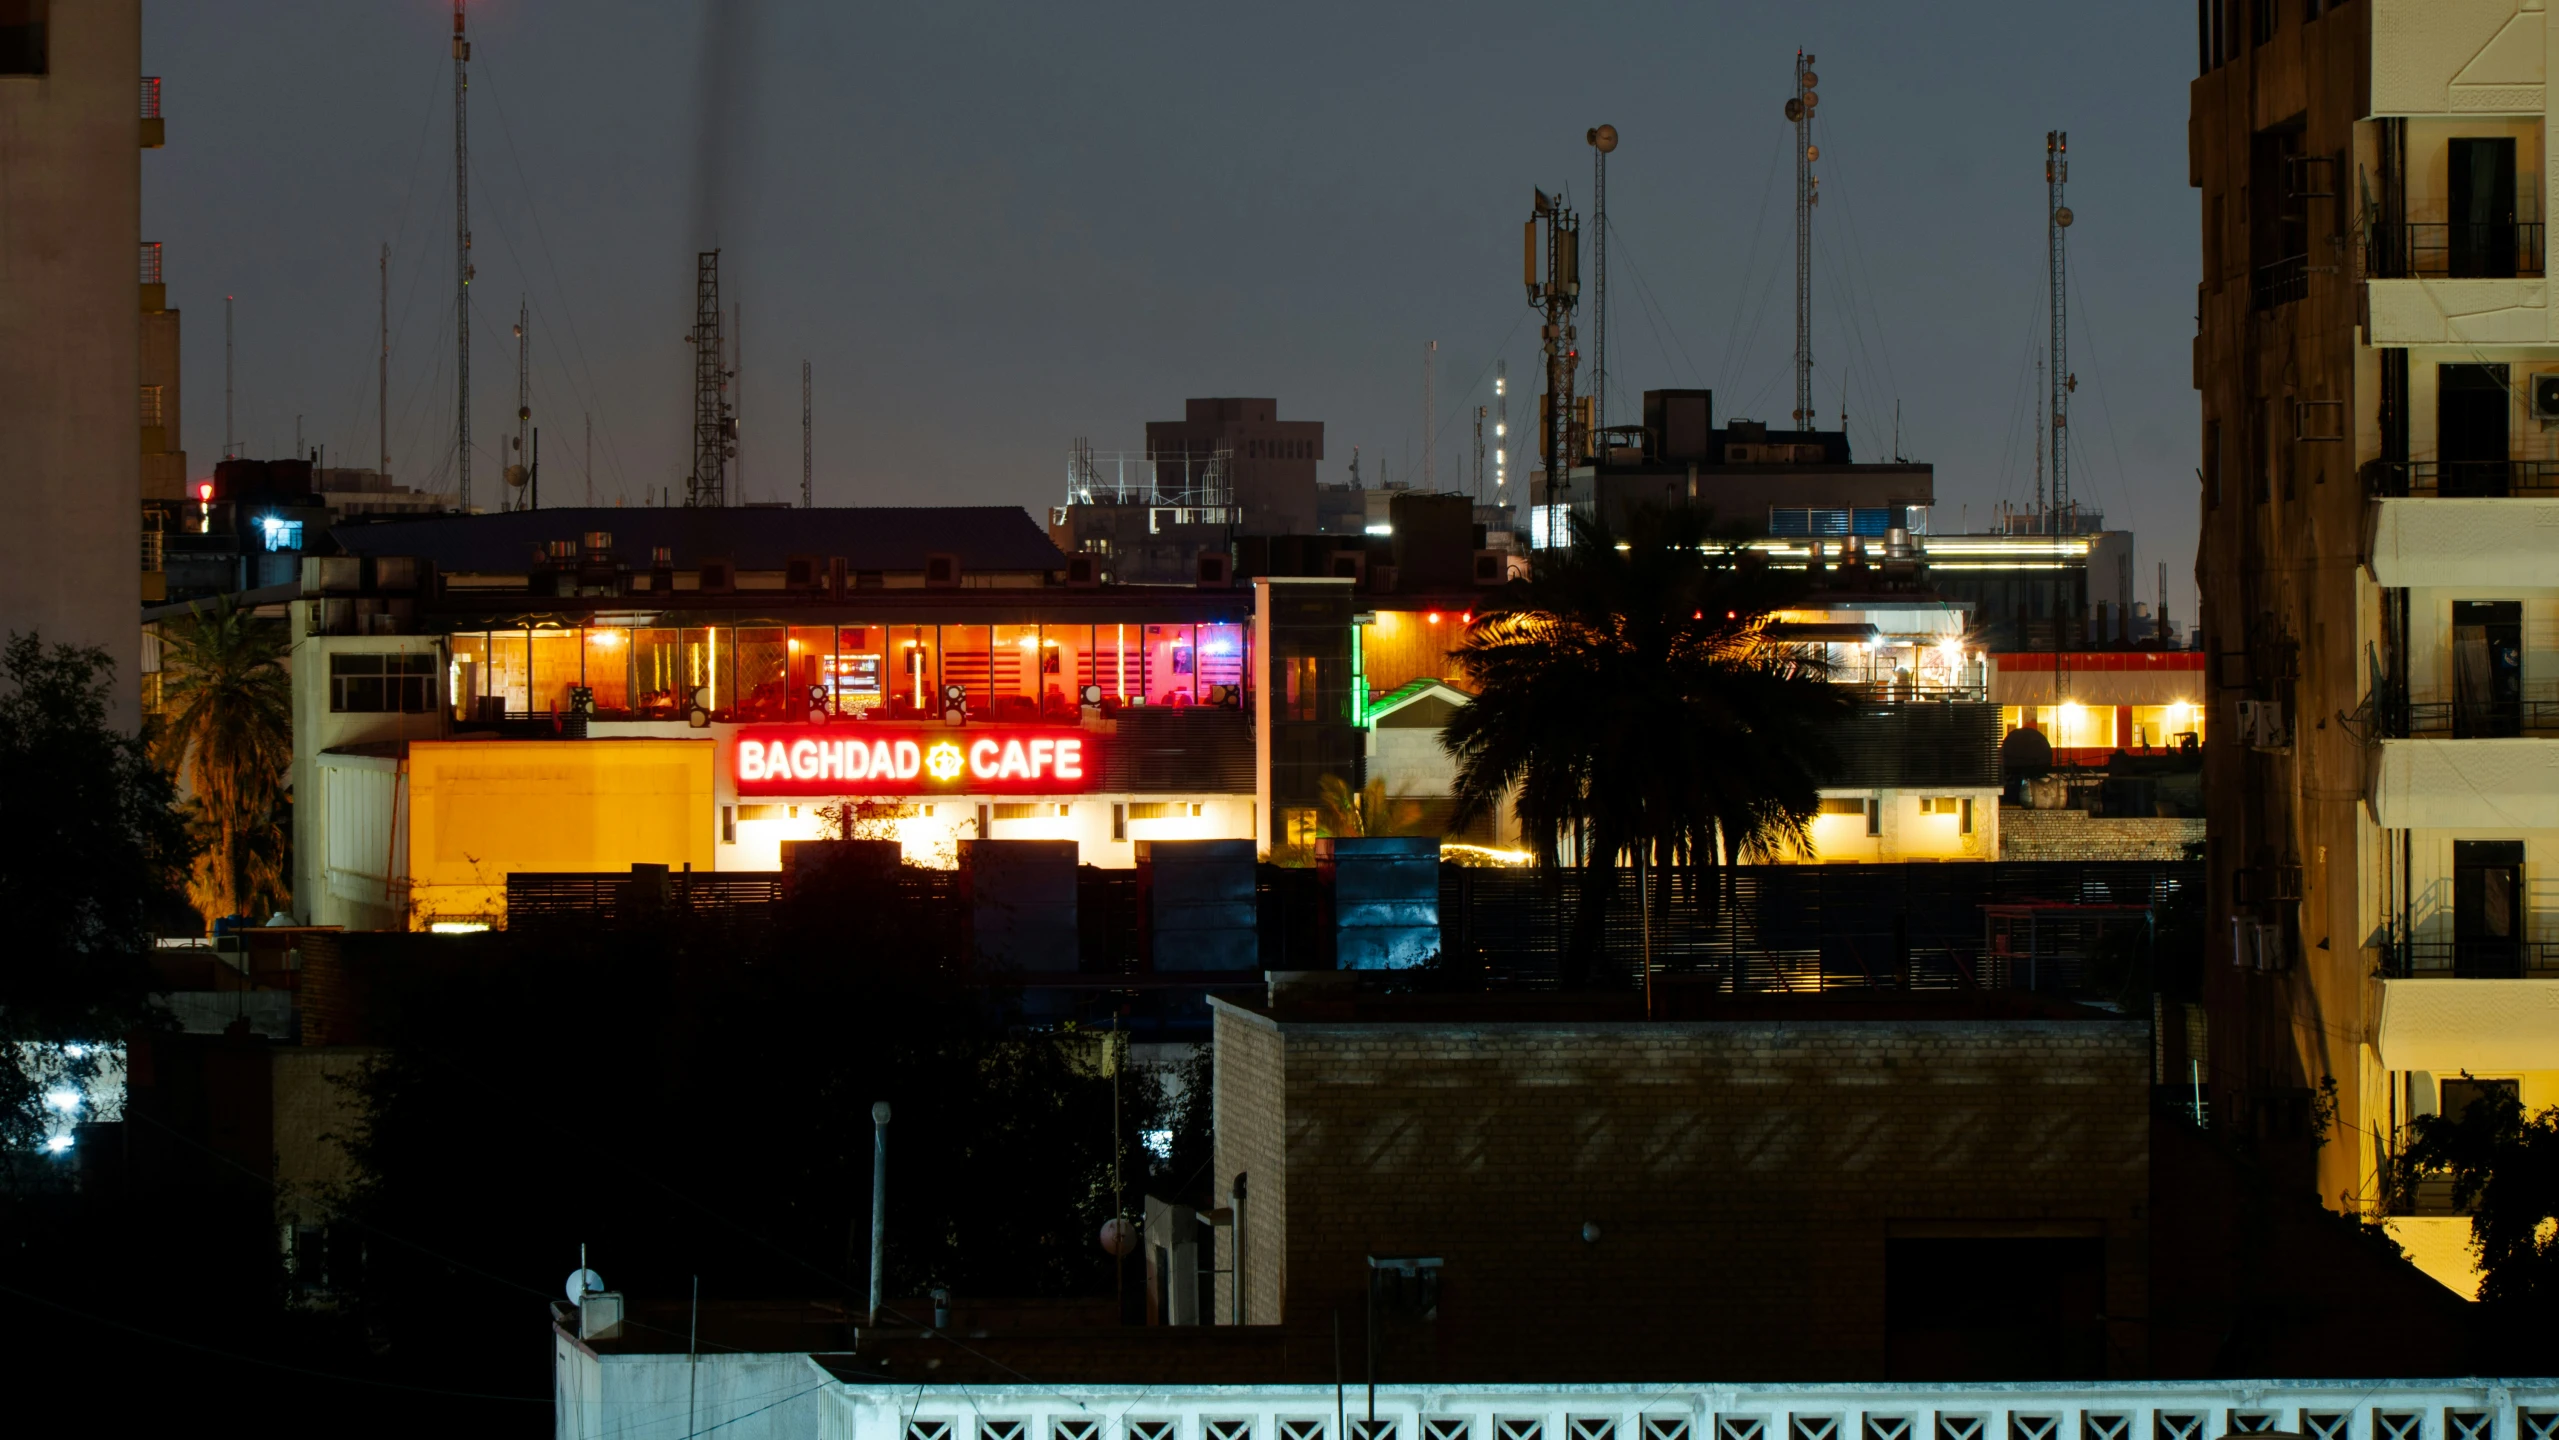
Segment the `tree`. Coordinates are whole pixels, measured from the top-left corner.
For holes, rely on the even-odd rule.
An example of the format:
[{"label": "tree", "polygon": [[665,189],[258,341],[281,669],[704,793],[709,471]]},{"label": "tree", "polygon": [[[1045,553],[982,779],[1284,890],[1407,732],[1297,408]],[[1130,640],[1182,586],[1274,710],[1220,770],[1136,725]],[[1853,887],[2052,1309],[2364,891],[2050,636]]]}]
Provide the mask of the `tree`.
[{"label": "tree", "polygon": [[2454,1207],[2471,1214],[2473,1243],[2482,1273],[2479,1301],[2527,1324],[2509,1331],[2547,1335],[2559,1321],[2559,1106],[2527,1117],[2516,1092],[2492,1086],[2456,1116],[2420,1116],[2411,1124],[2411,1141],[2395,1162],[2393,1180],[2403,1214],[2421,1176],[2449,1172]]},{"label": "tree", "polygon": [[250,914],[288,899],[288,777],[292,748],[290,684],[284,665],[286,634],[281,626],[256,620],[225,598],[164,626],[162,633],[165,726],[158,740],[165,764],[185,778],[206,845],[190,886],[197,908],[210,918]]},{"label": "tree", "polygon": [[12,929],[9,961],[0,965],[0,1154],[23,1154],[47,1126],[37,1091],[46,1074],[78,1074],[95,1051],[62,1062],[63,1046],[117,1039],[146,1020],[150,979],[146,961],[156,934],[185,914],[178,887],[192,851],[167,775],[153,764],[146,741],[117,731],[107,719],[112,664],[102,650],[44,645],[35,634],[12,634],[0,656],[0,902]]},{"label": "tree", "polygon": [[1478,695],[1452,717],[1442,741],[1458,764],[1455,823],[1461,825],[1511,800],[1540,866],[1557,868],[1568,837],[1586,886],[1576,950],[1587,964],[1616,864],[1641,857],[1655,877],[1659,902],[1667,904],[1669,871],[1690,869],[1703,904],[1721,867],[1803,851],[1819,804],[1819,784],[1836,762],[1827,731],[1850,704],[1818,658],[1770,640],[1770,615],[1796,588],[1749,552],[1714,535],[1705,511],[1680,508],[1636,511],[1623,542],[1603,525],[1577,519],[1570,547],[1541,554],[1520,600],[1481,613],[1454,654]]},{"label": "tree", "polygon": [[1343,778],[1329,774],[1320,777],[1318,789],[1319,822],[1325,835],[1336,837],[1420,836],[1434,833],[1422,802],[1400,793],[1390,795],[1382,779],[1373,779],[1355,792]]}]

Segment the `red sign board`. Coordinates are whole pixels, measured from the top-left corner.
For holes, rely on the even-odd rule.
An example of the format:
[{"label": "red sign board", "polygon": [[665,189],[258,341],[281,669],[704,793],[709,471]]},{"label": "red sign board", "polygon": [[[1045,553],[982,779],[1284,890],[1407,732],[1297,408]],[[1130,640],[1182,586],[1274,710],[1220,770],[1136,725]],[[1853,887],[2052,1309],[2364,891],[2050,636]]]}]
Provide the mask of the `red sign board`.
[{"label": "red sign board", "polygon": [[896,727],[860,723],[834,726],[768,726],[740,728],[731,741],[731,769],[740,796],[798,796],[1002,793],[1057,794],[1088,791],[1096,784],[1099,754],[1096,737],[1077,729],[1042,728]]}]

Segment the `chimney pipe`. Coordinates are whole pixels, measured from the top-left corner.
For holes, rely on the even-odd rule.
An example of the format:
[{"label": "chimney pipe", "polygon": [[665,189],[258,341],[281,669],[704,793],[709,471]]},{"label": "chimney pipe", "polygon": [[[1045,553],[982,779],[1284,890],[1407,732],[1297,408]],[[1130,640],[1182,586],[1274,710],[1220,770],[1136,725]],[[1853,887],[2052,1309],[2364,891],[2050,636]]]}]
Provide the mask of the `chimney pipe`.
[{"label": "chimney pipe", "polygon": [[1231,1186],[1233,1249],[1231,1283],[1230,1323],[1239,1326],[1245,1324],[1246,1223],[1247,1173],[1238,1171]]}]

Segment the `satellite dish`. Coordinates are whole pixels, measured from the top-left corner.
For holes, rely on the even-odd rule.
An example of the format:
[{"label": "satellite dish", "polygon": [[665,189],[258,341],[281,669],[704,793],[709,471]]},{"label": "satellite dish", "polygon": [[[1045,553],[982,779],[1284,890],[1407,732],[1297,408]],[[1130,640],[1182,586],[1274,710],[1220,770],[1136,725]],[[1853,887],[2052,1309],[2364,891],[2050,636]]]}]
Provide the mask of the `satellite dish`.
[{"label": "satellite dish", "polygon": [[1134,1251],[1138,1242],[1137,1227],[1125,1218],[1115,1217],[1104,1223],[1099,1232],[1099,1243],[1106,1253],[1115,1258],[1123,1258]]},{"label": "satellite dish", "polygon": [[1816,73],[1808,69],[1802,75],[1802,83],[1808,90],[1818,84],[1818,77]]},{"label": "satellite dish", "polygon": [[1818,93],[1807,88],[1803,96],[1803,104],[1808,111],[1818,106]]},{"label": "satellite dish", "polygon": [[579,1268],[568,1277],[564,1288],[571,1304],[582,1304],[586,1296],[604,1291],[606,1287],[603,1277],[597,1272],[589,1268]]},{"label": "satellite dish", "polygon": [[1617,147],[1618,135],[1613,125],[1603,124],[1587,132],[1587,139],[1589,144],[1603,154],[1610,153]]},{"label": "satellite dish", "polygon": [[527,468],[520,464],[506,466],[504,473],[505,482],[509,487],[522,488],[527,484]]},{"label": "satellite dish", "polygon": [[1791,122],[1799,122],[1803,117],[1805,110],[1802,100],[1798,98],[1789,98],[1785,103],[1784,113],[1787,120]]},{"label": "satellite dish", "polygon": [[1806,158],[1808,162],[1818,161],[1820,157],[1818,145],[1811,145],[1807,147]]},{"label": "satellite dish", "polygon": [[2055,223],[2062,228],[2067,228],[2073,224],[2074,214],[2068,206],[2058,208],[2054,215]]}]

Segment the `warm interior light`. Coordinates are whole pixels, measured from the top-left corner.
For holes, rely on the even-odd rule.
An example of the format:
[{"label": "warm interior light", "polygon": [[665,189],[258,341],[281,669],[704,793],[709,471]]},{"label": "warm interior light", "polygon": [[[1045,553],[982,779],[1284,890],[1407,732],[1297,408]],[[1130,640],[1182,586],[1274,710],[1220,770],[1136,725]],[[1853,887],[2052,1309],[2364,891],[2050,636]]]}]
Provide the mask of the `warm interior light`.
[{"label": "warm interior light", "polygon": [[1434,625],[1440,623],[1441,617],[1440,612],[1429,612],[1426,617],[1427,623]]}]

